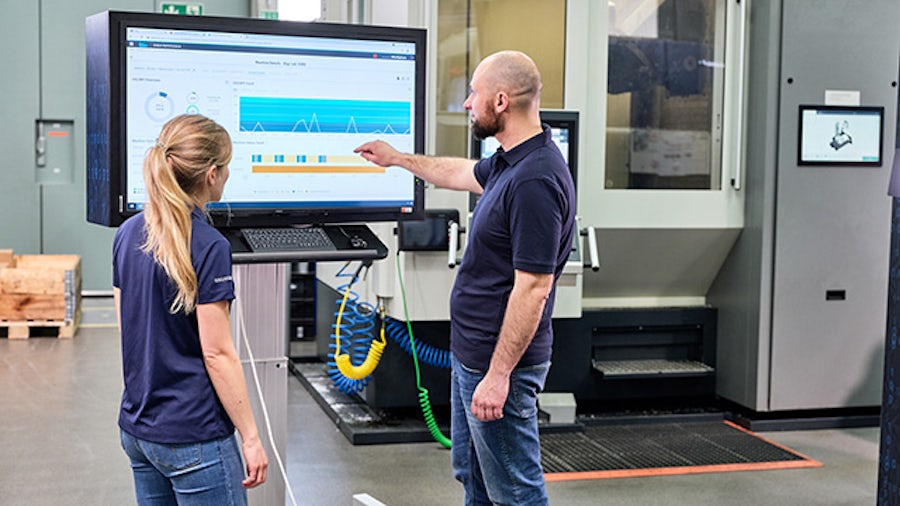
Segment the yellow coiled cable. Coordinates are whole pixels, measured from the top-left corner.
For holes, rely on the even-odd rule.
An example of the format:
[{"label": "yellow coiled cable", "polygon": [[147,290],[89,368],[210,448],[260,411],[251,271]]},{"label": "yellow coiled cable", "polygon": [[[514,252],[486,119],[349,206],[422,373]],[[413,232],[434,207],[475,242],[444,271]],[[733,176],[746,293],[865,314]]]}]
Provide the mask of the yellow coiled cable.
[{"label": "yellow coiled cable", "polygon": [[340,372],[346,377],[353,380],[360,380],[365,378],[372,374],[378,365],[386,346],[384,315],[382,314],[382,323],[379,340],[373,340],[371,344],[365,360],[358,366],[352,365],[351,358],[348,354],[341,354],[340,344],[341,322],[342,316],[349,296],[352,282],[347,285],[337,317],[335,331],[335,345],[334,360]]}]

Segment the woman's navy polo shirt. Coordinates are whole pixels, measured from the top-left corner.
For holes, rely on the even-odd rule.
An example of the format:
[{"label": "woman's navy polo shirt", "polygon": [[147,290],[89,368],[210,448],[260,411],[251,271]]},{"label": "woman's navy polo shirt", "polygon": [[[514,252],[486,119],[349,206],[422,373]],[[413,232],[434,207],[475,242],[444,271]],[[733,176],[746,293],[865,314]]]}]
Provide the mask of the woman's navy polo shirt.
[{"label": "woman's navy polo shirt", "polygon": [[[500,149],[492,157],[477,162],[474,169],[476,178],[484,190],[475,208],[468,232],[468,241],[451,296],[451,351],[467,367],[487,371],[497,341],[514,281],[515,270],[543,274],[553,274],[557,280],[570,254],[575,224],[575,189],[570,172],[559,150],[552,141],[550,129],[545,124],[543,132],[523,142],[507,152]],[[551,317],[555,298],[555,283],[533,340],[518,364],[523,367],[550,361],[552,342]]]},{"label": "woman's navy polo shirt", "polygon": [[[119,421],[121,429],[138,438],[159,443],[184,443],[205,441],[226,436],[234,432],[234,427],[215,393],[204,363],[199,337],[196,312],[171,314],[169,310],[176,292],[175,286],[151,255],[140,250],[146,238],[144,214],[140,213],[127,220],[116,233],[113,245],[113,285],[121,290],[120,311],[123,368],[125,388],[122,398]],[[226,239],[208,223],[202,211],[196,208],[192,213],[191,259],[198,279],[198,304],[234,299],[230,247]]]}]

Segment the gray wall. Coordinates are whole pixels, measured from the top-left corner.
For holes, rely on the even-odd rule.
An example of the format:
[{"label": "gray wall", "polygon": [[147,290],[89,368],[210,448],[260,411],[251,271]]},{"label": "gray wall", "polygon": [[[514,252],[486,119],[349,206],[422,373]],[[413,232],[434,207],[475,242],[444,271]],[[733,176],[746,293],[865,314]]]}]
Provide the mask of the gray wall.
[{"label": "gray wall", "polygon": [[[154,12],[156,0],[39,0],[23,2],[8,2],[0,19],[0,44],[7,49],[0,54],[0,62],[7,78],[0,96],[0,110],[4,111],[4,120],[0,126],[0,229],[0,249],[11,248],[17,253],[74,253],[82,256],[83,289],[87,291],[111,291],[111,241],[114,230],[87,223],[85,219],[85,80],[84,21],[87,16],[107,9]],[[35,122],[38,118],[74,120],[74,159],[69,180],[61,183],[39,185],[35,183]],[[249,16],[249,0],[202,0],[205,15]]]},{"label": "gray wall", "polygon": [[39,71],[39,2],[8,2],[0,19],[0,39],[8,50],[0,51],[0,60],[5,76],[0,102],[4,119],[0,124],[0,188],[0,249],[12,248],[23,253],[37,253],[39,248],[39,193],[34,181],[34,122],[40,108]]},{"label": "gray wall", "polygon": [[[884,341],[890,223],[890,200],[886,194],[896,124],[898,64],[900,45],[896,19],[900,18],[900,4],[892,0],[823,0],[799,2],[770,0],[752,3],[747,158],[747,209],[745,230],[710,292],[709,301],[720,308],[717,372],[717,392],[723,397],[760,411],[867,406],[879,405]],[[859,90],[862,104],[885,106],[884,164],[881,168],[797,166],[798,105],[824,103],[825,90]],[[846,300],[826,300],[825,290],[846,290]]]}]

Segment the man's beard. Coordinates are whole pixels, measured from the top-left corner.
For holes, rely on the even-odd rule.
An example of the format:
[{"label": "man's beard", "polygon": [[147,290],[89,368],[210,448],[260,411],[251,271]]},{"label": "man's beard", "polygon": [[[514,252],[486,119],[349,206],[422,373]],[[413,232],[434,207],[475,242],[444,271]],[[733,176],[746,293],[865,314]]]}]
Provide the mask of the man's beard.
[{"label": "man's beard", "polygon": [[504,123],[503,119],[492,111],[487,112],[491,117],[479,121],[474,119],[471,123],[472,132],[476,139],[482,140],[495,135],[502,130],[503,124]]}]

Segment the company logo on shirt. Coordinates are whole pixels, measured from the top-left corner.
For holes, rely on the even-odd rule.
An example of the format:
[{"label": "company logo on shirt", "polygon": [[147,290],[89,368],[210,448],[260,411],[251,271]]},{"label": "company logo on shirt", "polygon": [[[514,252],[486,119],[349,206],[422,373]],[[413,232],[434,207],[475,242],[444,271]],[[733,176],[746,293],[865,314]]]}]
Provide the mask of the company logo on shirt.
[{"label": "company logo on shirt", "polygon": [[227,276],[223,276],[214,278],[214,282],[217,283],[221,283],[233,280],[233,276],[229,275]]}]

